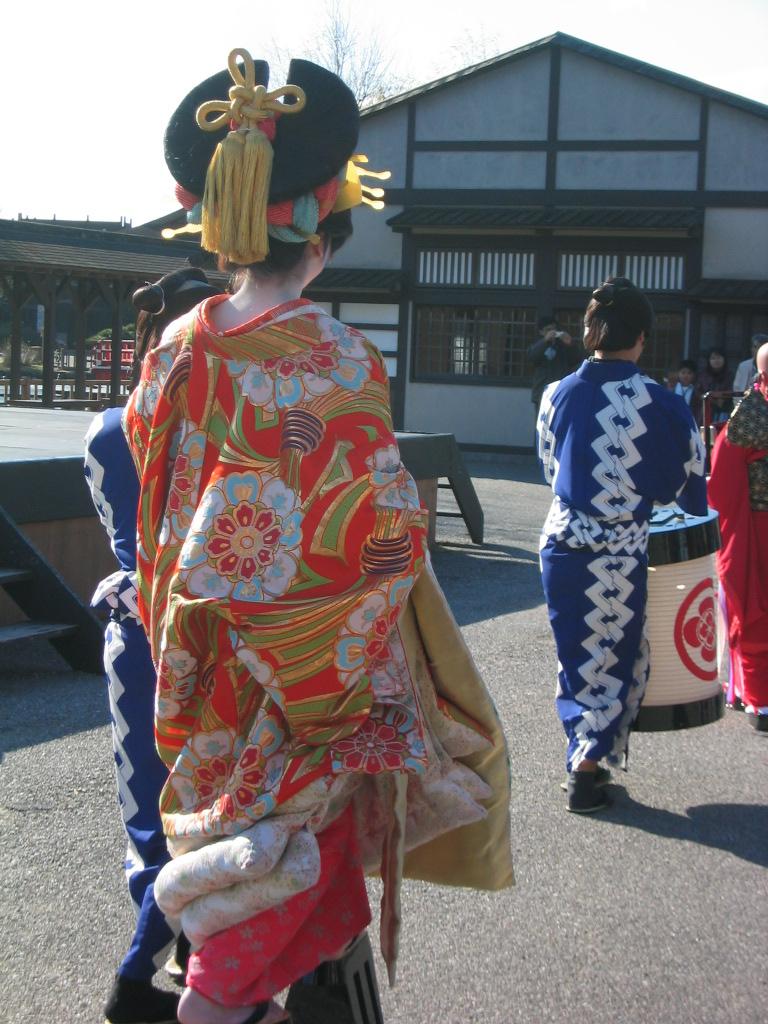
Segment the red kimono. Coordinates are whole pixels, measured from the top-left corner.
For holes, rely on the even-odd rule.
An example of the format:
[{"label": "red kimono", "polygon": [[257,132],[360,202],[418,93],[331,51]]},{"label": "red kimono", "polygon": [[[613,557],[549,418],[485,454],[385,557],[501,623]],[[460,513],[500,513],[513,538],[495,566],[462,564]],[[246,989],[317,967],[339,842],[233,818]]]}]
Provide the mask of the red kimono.
[{"label": "red kimono", "polygon": [[708,485],[708,503],[719,512],[722,546],[717,556],[718,575],[724,593],[728,622],[731,691],[745,706],[747,713],[768,715],[768,512],[750,508],[749,464],[768,457],[768,451],[732,444],[725,429],[719,435],[713,450],[711,475]]}]

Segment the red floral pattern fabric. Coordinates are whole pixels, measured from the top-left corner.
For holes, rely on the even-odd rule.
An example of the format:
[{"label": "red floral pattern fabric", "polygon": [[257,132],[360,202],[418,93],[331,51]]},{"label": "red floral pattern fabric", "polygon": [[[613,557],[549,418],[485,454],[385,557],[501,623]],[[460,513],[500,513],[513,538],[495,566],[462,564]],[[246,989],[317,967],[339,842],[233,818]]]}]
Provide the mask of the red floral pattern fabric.
[{"label": "red floral pattern fabric", "polygon": [[138,563],[139,609],[150,636],[158,673],[156,732],[159,751],[171,774],[160,801],[165,830],[180,850],[186,841],[239,833],[267,815],[294,809],[297,799],[307,814],[319,812],[335,776],[346,773],[422,772],[426,763],[423,722],[405,660],[394,656],[389,643],[410,590],[423,565],[426,521],[412,478],[403,467],[392,430],[386,369],[375,346],[304,299],[285,304],[233,331],[214,331],[211,312],[225,297],[216,296],[173,325],[145,361],[142,378],[126,409],[124,426],[141,478]]}]

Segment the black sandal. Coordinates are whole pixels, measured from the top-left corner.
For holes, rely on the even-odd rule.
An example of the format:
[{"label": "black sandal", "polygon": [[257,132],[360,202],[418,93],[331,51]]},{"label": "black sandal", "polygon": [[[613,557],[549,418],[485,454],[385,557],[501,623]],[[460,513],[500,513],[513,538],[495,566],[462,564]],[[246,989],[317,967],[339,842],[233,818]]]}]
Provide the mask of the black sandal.
[{"label": "black sandal", "polygon": [[[594,784],[596,788],[604,787],[610,784],[613,779],[612,772],[608,769],[602,766],[599,766],[594,774]],[[560,788],[564,791],[568,791],[568,780],[560,783]]]},{"label": "black sandal", "polygon": [[596,784],[595,773],[581,771],[583,772],[571,772],[568,777],[566,810],[573,813],[584,814],[594,813],[609,807],[611,803],[603,788]]},{"label": "black sandal", "polygon": [[310,975],[291,986],[285,1006],[294,1016],[297,1024],[383,1024],[383,1019],[372,951],[367,932],[363,932],[340,958],[321,963]]}]

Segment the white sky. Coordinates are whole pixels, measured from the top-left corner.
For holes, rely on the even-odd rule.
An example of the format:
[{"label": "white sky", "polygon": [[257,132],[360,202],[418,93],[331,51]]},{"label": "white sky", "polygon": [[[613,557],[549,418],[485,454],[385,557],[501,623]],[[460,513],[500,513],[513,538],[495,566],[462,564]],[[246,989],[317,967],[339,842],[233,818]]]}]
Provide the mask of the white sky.
[{"label": "white sky", "polygon": [[[276,44],[291,56],[304,56],[323,17],[323,0],[242,0],[238,5],[215,0],[127,0],[11,1],[5,5],[0,43],[0,94],[3,98],[4,141],[0,161],[0,217],[27,216],[115,220],[124,215],[136,224],[176,209],[172,183],[162,156],[162,135],[170,113],[191,86],[225,65],[229,49],[243,45],[256,57],[269,57]],[[521,0],[382,0],[353,4],[351,20],[360,31],[372,28],[393,60],[392,71],[414,86],[559,31],[768,104],[768,0]]]}]

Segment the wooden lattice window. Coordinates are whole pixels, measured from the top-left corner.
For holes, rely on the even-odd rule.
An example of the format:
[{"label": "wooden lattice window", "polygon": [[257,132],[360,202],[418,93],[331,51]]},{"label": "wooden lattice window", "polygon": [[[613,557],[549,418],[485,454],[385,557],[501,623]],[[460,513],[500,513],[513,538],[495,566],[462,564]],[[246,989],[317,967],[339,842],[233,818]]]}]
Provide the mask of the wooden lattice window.
[{"label": "wooden lattice window", "polygon": [[421,306],[416,308],[414,350],[414,374],[416,379],[476,379],[505,382],[525,382],[529,373],[526,358],[527,349],[536,338],[536,309],[531,307],[487,307]]}]

